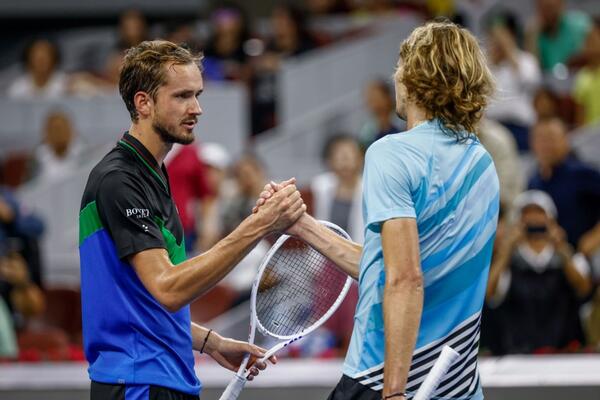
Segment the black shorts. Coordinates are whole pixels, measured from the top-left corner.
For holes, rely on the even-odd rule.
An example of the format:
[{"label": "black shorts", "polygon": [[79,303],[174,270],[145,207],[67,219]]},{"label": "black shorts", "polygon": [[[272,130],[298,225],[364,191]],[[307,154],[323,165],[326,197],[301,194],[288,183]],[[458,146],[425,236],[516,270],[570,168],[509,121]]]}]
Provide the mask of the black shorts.
[{"label": "black shorts", "polygon": [[330,395],[329,394],[328,400],[381,400],[381,392],[373,390],[367,386],[363,385],[357,380],[351,378],[345,375],[343,375],[339,382]]},{"label": "black shorts", "polygon": [[136,385],[114,384],[108,384],[92,381],[91,386],[91,400],[199,400],[199,396],[195,396],[164,387],[149,385]]}]

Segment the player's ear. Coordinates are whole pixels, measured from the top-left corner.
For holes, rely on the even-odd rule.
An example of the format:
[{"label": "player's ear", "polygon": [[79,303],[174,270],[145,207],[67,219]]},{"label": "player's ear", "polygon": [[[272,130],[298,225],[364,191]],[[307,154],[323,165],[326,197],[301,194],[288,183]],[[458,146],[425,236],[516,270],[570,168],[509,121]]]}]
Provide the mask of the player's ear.
[{"label": "player's ear", "polygon": [[140,117],[148,117],[151,115],[153,106],[154,105],[152,97],[148,93],[143,91],[138,91],[134,96],[134,104],[137,111]]}]

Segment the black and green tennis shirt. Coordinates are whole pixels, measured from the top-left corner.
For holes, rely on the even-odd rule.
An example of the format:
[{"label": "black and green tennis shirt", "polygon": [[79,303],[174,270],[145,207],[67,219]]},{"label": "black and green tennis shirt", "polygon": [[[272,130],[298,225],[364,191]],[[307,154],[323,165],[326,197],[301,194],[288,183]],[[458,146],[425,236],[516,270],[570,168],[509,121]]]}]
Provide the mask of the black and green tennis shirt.
[{"label": "black and green tennis shirt", "polygon": [[79,245],[80,253],[84,344],[86,356],[90,364],[89,373],[91,379],[96,382],[135,385],[158,385],[195,395],[200,392],[200,384],[194,372],[189,306],[171,314],[148,292],[129,263],[129,256],[150,248],[165,248],[174,266],[185,260],[183,231],[176,207],[171,197],[167,172],[164,166],[159,166],[152,154],[134,137],[126,133],[115,148],[108,153],[90,173],[81,204]]}]

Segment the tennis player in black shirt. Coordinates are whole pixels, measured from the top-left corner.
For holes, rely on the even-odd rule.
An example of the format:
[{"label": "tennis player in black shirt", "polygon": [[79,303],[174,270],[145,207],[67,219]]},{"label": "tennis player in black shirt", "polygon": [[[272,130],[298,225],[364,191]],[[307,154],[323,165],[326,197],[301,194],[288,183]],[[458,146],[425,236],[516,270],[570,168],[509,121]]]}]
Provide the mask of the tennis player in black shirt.
[{"label": "tennis player in black shirt", "polygon": [[[293,185],[277,193],[274,200],[246,219],[229,235],[208,251],[186,261],[181,222],[171,196],[168,177],[163,161],[173,143],[190,144],[194,139],[193,129],[202,112],[198,100],[203,88],[199,57],[172,43],[164,41],[147,41],[127,51],[120,76],[119,89],[133,123],[113,150],[108,153],[91,172],[83,196],[80,214],[80,250],[84,345],[92,387],[92,399],[146,400],[151,399],[197,399],[202,386],[194,373],[193,349],[207,353],[226,369],[236,370],[245,354],[250,353],[256,358],[262,356],[264,350],[250,344],[225,338],[190,321],[189,303],[213,287],[267,234],[285,229],[298,219],[305,209],[299,193]],[[252,375],[265,368],[265,363],[256,362],[251,369]]]}]

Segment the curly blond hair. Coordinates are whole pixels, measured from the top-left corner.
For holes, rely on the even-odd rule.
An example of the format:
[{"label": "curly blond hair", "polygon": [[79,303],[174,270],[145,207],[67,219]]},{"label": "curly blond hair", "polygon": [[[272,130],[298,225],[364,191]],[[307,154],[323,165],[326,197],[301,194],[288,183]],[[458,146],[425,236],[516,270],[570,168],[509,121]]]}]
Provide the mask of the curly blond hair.
[{"label": "curly blond hair", "polygon": [[459,141],[466,139],[472,133],[476,133],[476,127],[494,90],[494,82],[485,57],[475,37],[468,30],[448,21],[434,21],[417,28],[401,45],[399,66],[394,78],[406,87],[408,99],[426,110],[428,119],[436,118],[440,121],[444,131],[457,137]]}]

